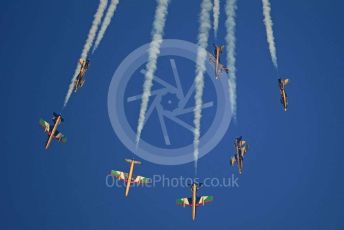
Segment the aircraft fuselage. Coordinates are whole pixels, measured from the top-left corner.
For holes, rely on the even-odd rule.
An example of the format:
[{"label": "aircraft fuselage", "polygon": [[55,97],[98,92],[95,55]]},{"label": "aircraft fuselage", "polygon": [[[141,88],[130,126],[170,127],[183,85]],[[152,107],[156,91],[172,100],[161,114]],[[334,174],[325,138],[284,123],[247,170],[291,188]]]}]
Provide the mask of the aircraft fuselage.
[{"label": "aircraft fuselage", "polygon": [[220,61],[221,47],[216,47],[214,53],[216,61],[215,66],[215,73],[217,78],[218,78],[220,73],[219,66]]},{"label": "aircraft fuselage", "polygon": [[195,182],[192,186],[192,220],[195,220],[196,214],[196,207],[197,191],[197,185]]},{"label": "aircraft fuselage", "polygon": [[125,196],[127,197],[129,192],[132,179],[133,172],[135,163],[134,161],[131,161],[130,166],[130,170],[129,170],[127,182],[126,187]]},{"label": "aircraft fuselage", "polygon": [[86,73],[88,69],[89,64],[89,60],[83,60],[83,62],[81,62],[81,65],[79,73],[76,79],[74,87],[74,91],[76,92],[78,88],[82,87],[82,86],[84,82],[83,78]]},{"label": "aircraft fuselage", "polygon": [[45,149],[49,149],[48,148],[52,140],[53,139],[58,126],[61,122],[61,116],[57,116],[56,119],[54,126],[52,130],[49,134],[49,136],[46,144]]},{"label": "aircraft fuselage", "polygon": [[243,173],[242,172],[243,166],[243,157],[239,155],[238,158],[238,164],[239,174]]},{"label": "aircraft fuselage", "polygon": [[288,104],[288,100],[285,88],[286,84],[288,84],[288,79],[280,79],[278,80],[279,82],[279,86],[281,98],[281,103],[283,106],[284,111],[288,110],[287,109]]},{"label": "aircraft fuselage", "polygon": [[285,112],[287,109],[287,98],[286,94],[285,89],[282,89],[281,92],[282,102],[284,109]]}]

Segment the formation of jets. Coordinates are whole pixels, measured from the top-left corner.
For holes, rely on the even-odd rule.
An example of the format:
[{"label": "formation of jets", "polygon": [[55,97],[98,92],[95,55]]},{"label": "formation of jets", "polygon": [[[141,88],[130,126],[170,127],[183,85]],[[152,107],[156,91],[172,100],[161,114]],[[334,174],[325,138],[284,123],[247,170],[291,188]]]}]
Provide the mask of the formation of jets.
[{"label": "formation of jets", "polygon": [[78,88],[81,88],[85,82],[84,77],[88,69],[89,65],[89,60],[80,59],[79,61],[80,65],[80,70],[78,75],[77,76],[76,80],[74,82],[74,92],[77,92]]},{"label": "formation of jets", "polygon": [[[40,119],[39,123],[42,128],[43,128],[45,133],[47,133],[48,137],[48,138],[45,144],[45,150],[46,148],[47,150],[50,145],[52,140],[55,139],[62,143],[66,143],[67,139],[62,133],[57,130],[57,128],[64,120],[61,114],[58,114],[54,112],[52,120],[53,122],[52,124],[42,119]],[[74,82],[74,92],[76,92],[78,88],[82,87],[85,81],[84,78],[89,66],[89,60],[80,59],[79,62],[80,66],[80,70]]]},{"label": "formation of jets", "polygon": [[202,185],[195,182],[193,184],[192,182],[191,188],[192,196],[187,198],[183,198],[177,199],[177,205],[184,206],[182,207],[189,206],[192,208],[192,220],[195,220],[196,216],[196,209],[197,207],[202,205],[203,207],[206,203],[214,201],[213,200],[213,196],[204,196],[206,195],[201,196],[197,196],[197,192],[201,186]]},{"label": "formation of jets", "polygon": [[[128,173],[112,170],[110,175],[125,182],[125,196],[128,196],[131,185],[138,184],[144,184],[149,183],[150,179],[142,176],[133,175],[135,165],[142,163],[132,159],[125,159],[126,162],[130,164],[129,172]],[[53,113],[52,124],[42,119],[39,122],[44,131],[48,137],[45,143],[45,149],[48,149],[53,139],[55,139],[62,143],[67,143],[67,138],[62,133],[57,130],[58,127],[64,120],[61,114]],[[192,209],[192,220],[195,220],[196,216],[196,208],[214,200],[214,197],[205,195],[197,196],[197,192],[201,186],[201,184],[194,182],[191,186],[191,197],[177,199],[177,204],[184,207],[189,205]],[[248,144],[241,136],[236,138],[234,142],[235,154],[230,159],[230,165],[233,166],[237,165],[239,174],[242,174],[244,157],[248,150]],[[220,56],[225,46],[220,46],[214,45],[214,54],[208,53],[209,61],[214,65],[216,80],[220,77],[223,72],[228,73],[229,69],[222,64],[220,60]],[[85,80],[84,78],[89,66],[89,59],[79,59],[80,66],[80,70],[74,82],[74,92],[75,92],[84,85]],[[288,106],[288,99],[285,88],[289,81],[288,79],[278,79],[281,101],[284,111],[286,111]]]},{"label": "formation of jets", "polygon": [[221,75],[224,72],[228,73],[229,71],[229,69],[223,65],[220,61],[220,56],[224,48],[224,46],[218,46],[214,44],[213,43],[214,49],[214,54],[208,53],[209,59],[209,61],[215,65],[215,75],[217,80]]}]

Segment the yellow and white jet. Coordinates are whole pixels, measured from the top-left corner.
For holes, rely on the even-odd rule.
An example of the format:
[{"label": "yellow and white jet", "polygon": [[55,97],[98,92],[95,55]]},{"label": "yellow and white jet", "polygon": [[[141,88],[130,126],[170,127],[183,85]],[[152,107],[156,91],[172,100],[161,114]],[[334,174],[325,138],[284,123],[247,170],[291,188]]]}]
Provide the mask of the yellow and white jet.
[{"label": "yellow and white jet", "polygon": [[149,183],[149,178],[146,178],[142,176],[134,176],[133,173],[135,164],[141,164],[141,162],[133,160],[127,159],[124,160],[130,164],[130,166],[129,173],[125,173],[120,171],[111,170],[111,175],[115,177],[119,180],[124,180],[126,184],[125,196],[127,197],[130,189],[131,184],[142,184]]},{"label": "yellow and white jet", "polygon": [[224,46],[218,46],[214,44],[214,54],[208,53],[209,59],[209,61],[215,65],[215,73],[216,79],[218,79],[222,73],[223,72],[229,73],[229,69],[222,64],[221,65],[220,56],[224,48]]},{"label": "yellow and white jet", "polygon": [[235,155],[231,157],[230,162],[231,166],[235,165],[237,162],[238,166],[239,174],[241,174],[243,169],[243,163],[244,157],[247,152],[248,148],[248,145],[246,141],[242,139],[241,135],[240,137],[236,138],[234,144],[236,152],[236,154],[233,154]]},{"label": "yellow and white jet", "polygon": [[187,206],[191,206],[192,208],[192,220],[195,220],[196,216],[196,207],[200,206],[200,205],[204,206],[206,204],[204,203],[212,202],[213,200],[213,196],[197,196],[197,191],[200,187],[200,184],[194,182],[191,186],[192,196],[191,198],[183,198],[177,199],[177,205],[183,206],[183,207]]},{"label": "yellow and white jet", "polygon": [[80,65],[80,71],[78,75],[77,76],[76,80],[74,82],[74,92],[75,92],[80,88],[83,86],[84,82],[85,82],[84,77],[88,69],[89,65],[89,60],[80,59],[79,61]]},{"label": "yellow and white jet", "polygon": [[289,79],[278,79],[279,86],[281,99],[280,99],[282,106],[283,104],[284,111],[287,111],[288,103],[288,98],[286,93],[285,86],[289,83]]}]

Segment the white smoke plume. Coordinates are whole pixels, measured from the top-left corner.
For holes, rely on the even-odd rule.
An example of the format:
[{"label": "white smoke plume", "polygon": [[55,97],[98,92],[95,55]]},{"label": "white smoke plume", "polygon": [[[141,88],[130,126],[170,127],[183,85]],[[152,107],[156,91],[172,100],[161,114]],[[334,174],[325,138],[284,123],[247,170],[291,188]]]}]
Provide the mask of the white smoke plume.
[{"label": "white smoke plume", "polygon": [[[94,21],[93,19],[92,25],[88,34],[88,36],[83,48],[80,59],[87,59],[88,54],[91,48],[93,43],[99,26],[108,2],[108,0],[100,0],[98,8],[94,16]],[[69,87],[67,94],[65,98],[64,106],[66,106],[73,91],[74,83],[78,74],[80,70],[80,64],[78,63],[75,71],[70,84]]]},{"label": "white smoke plume", "polygon": [[210,17],[210,13],[212,6],[211,0],[202,0],[201,6],[201,10],[199,22],[200,24],[199,28],[198,41],[198,46],[196,62],[196,71],[195,84],[195,97],[194,120],[194,155],[195,171],[197,174],[197,164],[199,153],[199,143],[201,126],[202,99],[204,83],[204,73],[206,70],[206,63],[207,53],[206,49],[208,44],[209,31],[211,27]]},{"label": "white smoke plume", "polygon": [[213,26],[215,38],[217,37],[217,33],[219,21],[220,11],[220,0],[214,0],[213,11]]},{"label": "white smoke plume", "polygon": [[97,35],[97,36],[93,49],[92,53],[96,52],[95,51],[98,47],[100,43],[103,38],[106,31],[116,10],[119,0],[111,0],[111,2],[106,13],[100,29]]},{"label": "white smoke plume", "polygon": [[138,144],[140,139],[145,120],[145,113],[146,113],[149,101],[149,97],[151,96],[151,88],[153,84],[153,77],[157,67],[157,59],[160,53],[160,47],[163,40],[163,35],[168,9],[169,0],[157,0],[157,7],[155,12],[155,16],[153,24],[152,37],[148,52],[148,63],[146,64],[146,68],[145,79],[143,87],[143,92],[141,105],[137,129],[136,144]]},{"label": "white smoke plume", "polygon": [[229,69],[229,76],[228,81],[230,102],[231,108],[234,118],[236,117],[236,69],[235,65],[236,61],[235,53],[236,45],[236,40],[235,33],[236,21],[235,21],[237,5],[236,0],[227,0],[225,8],[227,18],[226,19],[225,24],[227,33],[225,39],[226,43],[227,61],[227,66]]},{"label": "white smoke plume", "polygon": [[273,24],[270,12],[271,12],[271,8],[269,0],[262,0],[263,6],[263,11],[265,28],[266,28],[267,41],[269,45],[269,49],[272,61],[276,69],[277,69],[278,66],[277,61],[276,48],[274,38],[273,28]]}]

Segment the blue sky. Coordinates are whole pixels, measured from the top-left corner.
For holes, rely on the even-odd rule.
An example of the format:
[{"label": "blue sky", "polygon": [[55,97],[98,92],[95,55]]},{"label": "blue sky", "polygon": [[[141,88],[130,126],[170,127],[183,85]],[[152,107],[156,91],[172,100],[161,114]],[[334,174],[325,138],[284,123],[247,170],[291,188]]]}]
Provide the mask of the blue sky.
[{"label": "blue sky", "polygon": [[[244,173],[239,178],[239,188],[202,188],[199,193],[215,196],[214,202],[198,210],[197,220],[192,222],[190,209],[175,206],[176,198],[190,195],[190,188],[133,188],[128,198],[124,198],[124,189],[106,188],[105,177],[111,169],[126,171],[129,167],[122,159],[135,157],[119,140],[111,127],[107,106],[108,89],[114,72],[124,58],[135,49],[149,42],[156,1],[122,0],[102,43],[92,58],[85,85],[77,94],[73,94],[67,107],[62,111],[64,97],[99,1],[66,0],[54,1],[0,1],[0,94],[5,104],[0,115],[2,121],[0,165],[1,185],[1,229],[131,229],[135,228],[166,229],[338,229],[344,229],[343,137],[344,117],[342,87],[344,80],[344,34],[342,28],[344,2],[337,0],[325,3],[319,0],[307,1],[271,1],[279,69],[278,73],[273,67],[267,45],[260,1],[239,1],[237,15],[237,70],[238,104],[237,121],[233,122],[220,143],[208,154],[199,160],[198,176],[202,179],[209,177],[229,177],[238,172],[229,166],[229,158],[233,151],[233,139],[242,134],[251,145],[245,161]],[[197,42],[199,1],[171,0],[164,38]],[[53,111],[62,112],[66,120],[59,129],[69,138],[66,145],[54,143],[46,153],[43,146],[46,137],[38,125],[39,118],[49,119]],[[135,169],[138,174],[148,176],[163,174],[169,177],[194,177],[193,163],[176,166],[158,165],[139,159],[144,163]],[[287,76],[291,79],[288,86],[289,108],[285,114],[280,106],[277,79],[281,76]],[[161,135],[159,131],[147,128],[142,137],[154,144]],[[222,6],[217,43],[224,43],[224,0]],[[191,67],[184,66],[186,83],[193,79]],[[212,121],[211,116],[207,116],[201,121],[205,130]],[[205,87],[206,97],[214,96],[213,88]],[[157,68],[164,74],[164,59]],[[140,91],[142,86],[138,83],[132,91]],[[209,43],[216,41],[211,34]]]}]

